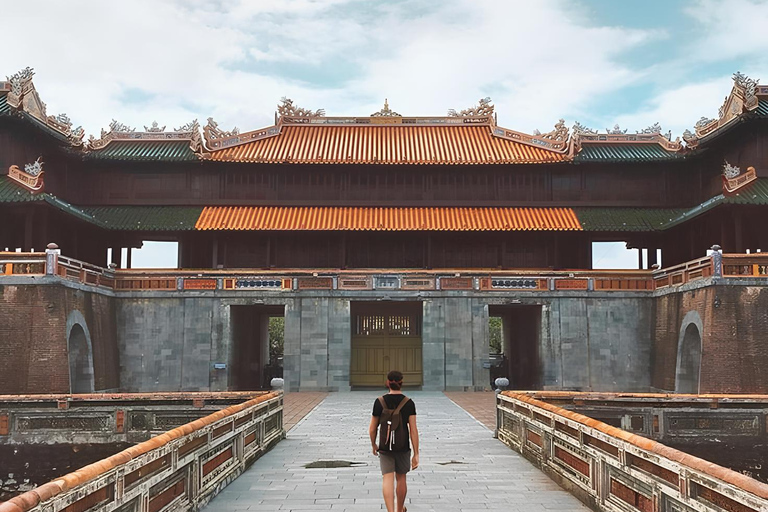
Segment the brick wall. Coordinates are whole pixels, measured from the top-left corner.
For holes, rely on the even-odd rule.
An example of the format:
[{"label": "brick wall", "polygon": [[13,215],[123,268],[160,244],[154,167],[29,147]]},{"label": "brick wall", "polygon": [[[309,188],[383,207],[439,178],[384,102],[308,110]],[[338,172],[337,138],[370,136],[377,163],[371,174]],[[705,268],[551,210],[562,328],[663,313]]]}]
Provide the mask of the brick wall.
[{"label": "brick wall", "polygon": [[119,388],[119,371],[113,298],[59,286],[33,286],[0,285],[0,394],[53,393],[69,393],[69,366],[67,350],[67,318],[74,309],[81,312],[86,322],[92,340],[95,390]]},{"label": "brick wall", "polygon": [[674,390],[678,343],[683,320],[690,311],[696,311],[702,320],[702,333],[701,393],[768,393],[768,372],[764,371],[768,364],[768,287],[727,286],[719,285],[659,297],[656,302],[653,362],[653,386],[659,389]]}]

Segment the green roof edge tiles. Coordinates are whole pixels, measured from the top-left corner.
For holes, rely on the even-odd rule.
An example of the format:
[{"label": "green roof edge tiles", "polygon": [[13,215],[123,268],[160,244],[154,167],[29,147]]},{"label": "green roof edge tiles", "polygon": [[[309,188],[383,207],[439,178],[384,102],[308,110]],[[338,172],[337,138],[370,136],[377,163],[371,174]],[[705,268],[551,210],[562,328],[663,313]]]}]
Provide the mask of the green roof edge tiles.
[{"label": "green roof edge tiles", "polygon": [[16,184],[5,176],[0,175],[0,203],[44,202],[58,209],[79,219],[109,230],[140,231],[182,231],[193,230],[203,208],[199,207],[175,206],[131,206],[109,207],[78,207],[48,193],[33,194],[21,186]]},{"label": "green roof edge tiles", "polygon": [[11,111],[10,112],[10,107],[7,103],[7,94],[0,94],[0,115],[10,115]]},{"label": "green roof edge tiles", "polygon": [[583,144],[580,152],[575,155],[574,161],[579,162],[623,162],[627,161],[642,162],[650,162],[676,160],[683,157],[682,153],[668,151],[658,144],[640,144],[636,143],[632,144],[622,144],[612,143],[604,144],[594,143]]},{"label": "green roof edge tiles", "polygon": [[186,162],[197,161],[199,157],[190,149],[190,140],[158,140],[144,140],[130,141],[119,140],[111,142],[102,149],[91,151],[84,154],[84,160],[136,161],[148,162],[155,161],[178,162]]}]

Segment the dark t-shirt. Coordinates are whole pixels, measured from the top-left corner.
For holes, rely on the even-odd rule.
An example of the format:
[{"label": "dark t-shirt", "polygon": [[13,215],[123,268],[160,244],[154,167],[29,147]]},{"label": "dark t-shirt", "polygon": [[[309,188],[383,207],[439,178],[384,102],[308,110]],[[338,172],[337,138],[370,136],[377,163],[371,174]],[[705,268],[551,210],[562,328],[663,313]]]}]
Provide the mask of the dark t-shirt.
[{"label": "dark t-shirt", "polygon": [[[410,450],[410,440],[408,420],[411,415],[416,415],[416,409],[413,400],[409,400],[409,402],[404,405],[400,413],[403,427],[404,427],[407,441],[407,446],[404,451]],[[402,394],[384,394],[384,399],[389,409],[395,409],[406,396]],[[376,417],[380,416],[383,410],[382,406],[377,397],[374,402],[372,415]],[[389,451],[385,444],[383,447],[381,439],[379,441],[379,451]]]}]

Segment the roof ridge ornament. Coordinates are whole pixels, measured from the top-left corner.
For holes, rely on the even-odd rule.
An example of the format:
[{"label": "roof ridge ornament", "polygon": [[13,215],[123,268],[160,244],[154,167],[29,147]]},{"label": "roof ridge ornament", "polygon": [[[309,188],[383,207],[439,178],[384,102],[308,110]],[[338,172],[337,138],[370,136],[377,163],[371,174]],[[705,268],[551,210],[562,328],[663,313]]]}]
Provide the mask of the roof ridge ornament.
[{"label": "roof ridge ornament", "polygon": [[217,124],[212,117],[208,117],[206,126],[203,129],[204,135],[207,141],[224,138],[237,136],[240,132],[237,127],[233,127],[233,129],[229,131],[225,131],[219,128]]},{"label": "roof ridge ornament", "polygon": [[371,114],[370,117],[402,117],[402,115],[389,109],[388,98],[385,98],[384,107],[379,111]]},{"label": "roof ridge ornament", "polygon": [[759,79],[753,79],[738,71],[731,75],[734,83],[730,94],[726,96],[722,105],[718,110],[718,119],[710,119],[703,117],[695,124],[694,133],[687,129],[683,136],[689,148],[695,148],[702,139],[711,135],[729,123],[747,113],[756,109],[759,105],[758,92]]},{"label": "roof ridge ornament", "polygon": [[732,179],[738,177],[741,173],[740,167],[729,164],[727,160],[724,163],[722,173],[727,179]]},{"label": "roof ridge ornament", "polygon": [[281,104],[278,105],[277,110],[280,117],[305,117],[309,118],[318,117],[325,117],[325,109],[318,109],[314,111],[296,106],[290,98],[282,97],[281,100]]},{"label": "roof ridge ornament", "polygon": [[590,128],[582,124],[577,121],[572,128],[572,133],[575,135],[597,135],[598,131]]},{"label": "roof ridge ornament", "polygon": [[65,137],[74,146],[82,145],[85,133],[81,126],[72,130],[72,122],[66,114],[48,115],[46,104],[42,101],[33,84],[34,69],[29,66],[6,78],[11,90],[6,97],[7,104],[20,114],[24,113],[34,118],[49,128]]},{"label": "roof ridge ornament", "polygon": [[622,130],[619,125],[620,124],[616,123],[613,129],[606,129],[607,134],[612,135],[619,135],[626,134],[628,130],[626,129]]},{"label": "roof ridge ornament", "polygon": [[495,106],[490,102],[492,101],[490,97],[480,98],[477,106],[462,110],[458,112],[454,109],[448,109],[448,117],[473,117],[488,116],[493,114]]},{"label": "roof ridge ornament", "polygon": [[24,172],[32,176],[36,177],[40,175],[43,171],[43,164],[42,157],[38,157],[38,158],[35,162],[24,165]]},{"label": "roof ridge ornament", "polygon": [[[92,151],[102,149],[113,141],[119,140],[126,141],[155,141],[178,140],[190,140],[190,147],[194,152],[199,143],[199,125],[196,120],[192,121],[173,131],[166,131],[166,124],[161,127],[154,120],[151,126],[144,126],[145,131],[138,131],[133,127],[129,126],[114,119],[109,123],[109,131],[101,129],[100,139],[96,139],[92,134],[88,140],[87,149]],[[198,143],[194,142],[197,136]]]},{"label": "roof ridge ornament", "polygon": [[6,77],[8,82],[11,84],[11,92],[9,96],[12,95],[17,98],[20,99],[25,91],[32,83],[32,79],[34,75],[34,69],[30,67],[27,67],[12,75]]},{"label": "roof ridge ornament", "polygon": [[150,127],[145,126],[144,124],[145,131],[151,133],[160,133],[165,132],[165,130],[166,126],[164,125],[161,129],[159,126],[157,122],[158,121],[153,121]]},{"label": "roof ridge ornament", "polygon": [[[110,132],[115,133],[115,132],[122,133],[133,133],[136,131],[134,127],[129,127],[128,125],[121,123],[114,119],[109,123]],[[102,129],[101,133],[103,138],[108,132]]]},{"label": "roof ridge ornament", "polygon": [[11,165],[8,171],[7,177],[34,193],[42,192],[44,187],[44,174],[42,157],[38,157],[36,161],[32,163],[24,165],[23,171],[16,165]]},{"label": "roof ridge ornament", "polygon": [[567,141],[569,134],[569,129],[565,125],[564,119],[560,119],[555,125],[554,130],[543,134],[538,130],[534,130],[533,134],[543,139],[551,140],[556,141],[563,142]]}]

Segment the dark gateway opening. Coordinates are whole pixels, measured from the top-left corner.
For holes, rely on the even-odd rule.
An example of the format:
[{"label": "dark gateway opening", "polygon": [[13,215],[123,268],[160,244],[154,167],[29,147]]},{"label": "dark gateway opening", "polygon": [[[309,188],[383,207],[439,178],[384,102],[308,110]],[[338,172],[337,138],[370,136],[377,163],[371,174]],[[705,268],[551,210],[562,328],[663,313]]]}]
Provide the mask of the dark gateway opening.
[{"label": "dark gateway opening", "polygon": [[501,318],[501,346],[502,352],[500,356],[493,356],[491,376],[504,377],[508,378],[510,382],[509,389],[528,390],[540,389],[541,383],[541,367],[539,355],[539,342],[541,326],[541,305],[495,305],[489,307],[489,318]]},{"label": "dark gateway opening", "polygon": [[[283,325],[273,321],[270,329],[270,318],[283,318],[285,307],[281,305],[274,306],[268,305],[254,305],[252,306],[231,306],[231,318],[232,350],[230,356],[230,369],[231,380],[229,388],[233,391],[242,391],[268,389],[272,378],[282,376],[282,355],[277,345],[270,351],[270,330],[278,329]],[[275,344],[280,345],[279,340],[274,340]]]}]

